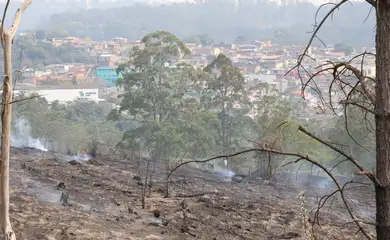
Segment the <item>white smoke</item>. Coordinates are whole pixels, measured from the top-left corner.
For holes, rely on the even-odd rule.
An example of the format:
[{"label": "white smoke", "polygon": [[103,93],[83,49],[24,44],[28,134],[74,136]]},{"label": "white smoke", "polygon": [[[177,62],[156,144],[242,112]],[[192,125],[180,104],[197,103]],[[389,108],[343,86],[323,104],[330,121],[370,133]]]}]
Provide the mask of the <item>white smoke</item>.
[{"label": "white smoke", "polygon": [[235,174],[236,173],[230,170],[216,170],[215,173],[220,176],[226,181],[231,181],[232,178]]},{"label": "white smoke", "polygon": [[93,158],[94,157],[88,154],[77,154],[79,155],[74,155],[72,156],[72,160],[83,161],[87,161]]},{"label": "white smoke", "polygon": [[31,127],[28,120],[24,118],[18,118],[13,122],[15,123],[12,130],[11,135],[11,146],[20,148],[23,147],[29,147],[38,149],[44,151],[48,151],[39,139],[35,139],[31,136],[32,134]]}]

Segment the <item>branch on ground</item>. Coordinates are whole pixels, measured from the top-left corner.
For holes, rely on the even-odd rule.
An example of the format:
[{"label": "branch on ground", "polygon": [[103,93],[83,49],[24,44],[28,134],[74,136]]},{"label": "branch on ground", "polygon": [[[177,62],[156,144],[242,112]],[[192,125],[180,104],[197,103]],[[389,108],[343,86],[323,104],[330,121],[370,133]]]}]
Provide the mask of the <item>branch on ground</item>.
[{"label": "branch on ground", "polygon": [[[299,162],[303,160],[312,164],[318,167],[326,173],[326,175],[330,177],[334,183],[336,185],[337,189],[332,195],[338,192],[339,193],[346,208],[351,218],[358,228],[361,233],[368,239],[373,239],[369,232],[362,226],[362,221],[357,218],[353,213],[351,207],[350,207],[344,194],[344,185],[342,186],[335,176],[332,174],[331,170],[329,170],[318,161],[309,157],[309,156],[291,152],[286,152],[279,150],[268,148],[259,144],[257,148],[249,149],[231,154],[223,155],[216,156],[208,159],[202,160],[193,160],[181,163],[171,170],[166,179],[169,180],[170,176],[179,168],[187,164],[194,163],[203,163],[211,161],[217,159],[226,159],[243,154],[251,152],[264,152],[287,156],[296,157],[297,159],[284,164],[284,166],[290,164]],[[326,142],[317,137],[300,126],[299,130],[308,136],[318,141],[332,149],[340,154],[350,161],[356,167],[375,184],[378,184],[378,182],[374,175],[367,172],[363,168],[353,157],[333,145]],[[322,206],[320,201],[319,206]]]},{"label": "branch on ground", "polygon": [[200,193],[188,194],[178,194],[174,197],[186,198],[199,197],[206,195],[218,194],[218,192],[216,191],[212,191],[214,192],[204,192]]}]

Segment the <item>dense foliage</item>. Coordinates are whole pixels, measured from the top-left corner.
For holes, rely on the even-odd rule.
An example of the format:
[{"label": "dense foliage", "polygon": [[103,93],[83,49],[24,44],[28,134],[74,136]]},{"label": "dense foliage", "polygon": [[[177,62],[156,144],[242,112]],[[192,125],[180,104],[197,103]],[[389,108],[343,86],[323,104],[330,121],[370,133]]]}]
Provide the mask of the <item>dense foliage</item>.
[{"label": "dense foliage", "polygon": [[[374,143],[372,119],[365,119],[366,115],[358,109],[350,108],[344,112],[349,120],[345,123],[345,116],[320,116],[309,121],[301,114],[308,106],[289,94],[276,92],[270,96],[262,96],[256,101],[249,101],[250,97],[258,96],[267,86],[263,84],[247,85],[239,69],[233,66],[231,60],[222,54],[203,69],[196,68],[179,60],[190,52],[177,37],[166,31],[157,31],[143,37],[141,47],[136,47],[131,51],[129,62],[119,66],[117,70],[123,76],[118,81],[118,86],[122,88],[123,94],[119,96],[120,103],[117,109],[106,103],[75,102],[64,105],[55,102],[49,105],[43,98],[37,98],[15,104],[15,122],[23,118],[30,124],[32,137],[40,140],[51,150],[75,153],[85,148],[99,152],[107,152],[109,148],[117,148],[128,157],[135,151],[147,154],[154,159],[165,159],[169,165],[191,158],[204,158],[221,154],[230,154],[259,144],[286,151],[306,154],[330,167],[338,164],[339,156],[326,146],[298,131],[299,124],[326,141],[336,143],[361,158],[360,162],[370,168],[374,167],[373,154]],[[269,174],[287,158],[262,154],[247,154],[224,161],[216,161],[214,165],[242,172],[267,169],[264,174]],[[350,169],[348,165],[342,164],[337,169],[346,174]],[[305,164],[301,169],[310,170],[312,166]],[[361,136],[362,128],[366,134]]]},{"label": "dense foliage", "polygon": [[[44,98],[35,98],[30,100],[14,104],[14,114],[13,118],[15,134],[23,134],[25,138],[38,139],[46,149],[74,154],[86,149],[95,154],[102,153],[107,154],[110,148],[113,148],[120,139],[121,133],[113,122],[106,121],[106,117],[111,108],[110,106],[103,103],[98,104],[87,102],[76,102],[65,105],[53,102],[50,106]],[[31,132],[16,132],[21,130],[16,128],[21,120],[25,120],[28,125],[22,129],[31,129]]]},{"label": "dense foliage", "polygon": [[[307,154],[329,166],[336,165],[338,157],[331,149],[298,131],[298,126],[301,125],[323,139],[347,146],[352,145],[351,151],[361,151],[353,143],[347,132],[343,131],[345,125],[341,122],[344,117],[326,116],[322,119],[306,121],[302,119],[300,109],[308,107],[287,94],[277,93],[272,96],[261,96],[260,101],[249,101],[249,97],[267,86],[260,84],[249,87],[239,69],[233,66],[231,60],[222,54],[202,70],[179,61],[189,50],[173,35],[168,32],[158,31],[144,37],[142,41],[143,46],[134,48],[130,56],[130,61],[117,69],[123,76],[117,83],[125,91],[120,97],[120,108],[111,112],[109,119],[120,121],[124,132],[122,140],[118,146],[124,151],[130,152],[134,150],[150,153],[153,159],[166,159],[170,163],[192,158],[203,158],[220,154],[229,154],[252,147],[254,142],[285,151]],[[257,168],[262,168],[264,162],[269,161],[269,156],[262,154],[248,154],[243,156],[232,158],[225,162],[216,162],[215,164],[238,171],[252,171]],[[350,132],[359,127],[357,112],[351,110],[356,115],[348,115],[348,121],[352,121]],[[271,168],[275,168],[286,158],[273,156]],[[373,167],[369,163],[372,158],[367,154],[361,154],[368,166]],[[373,145],[372,139],[360,138],[367,145]],[[311,166],[307,164],[301,168],[309,170]],[[349,168],[339,168],[346,173]]]},{"label": "dense foliage", "polygon": [[[91,56],[88,52],[81,49],[78,49],[69,44],[65,44],[58,47],[53,46],[51,43],[47,42],[40,41],[32,36],[23,36],[15,39],[13,47],[13,63],[14,69],[18,69],[20,64],[21,68],[22,67],[26,66],[30,68],[44,67],[44,66],[52,64],[77,63],[94,63],[95,58]],[[1,52],[0,59],[1,61],[3,58]]]}]

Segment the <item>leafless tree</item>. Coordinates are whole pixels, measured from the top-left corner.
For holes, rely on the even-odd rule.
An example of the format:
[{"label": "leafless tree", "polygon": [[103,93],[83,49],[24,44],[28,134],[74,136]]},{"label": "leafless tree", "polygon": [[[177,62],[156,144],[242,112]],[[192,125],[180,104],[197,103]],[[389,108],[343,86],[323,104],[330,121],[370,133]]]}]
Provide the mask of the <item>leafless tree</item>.
[{"label": "leafless tree", "polygon": [[[338,192],[343,202],[358,230],[368,239],[374,238],[366,226],[375,225],[377,239],[384,240],[390,236],[390,112],[390,25],[390,4],[383,0],[366,0],[376,11],[376,53],[365,52],[355,56],[348,61],[336,62],[329,61],[317,67],[309,67],[316,62],[313,56],[308,53],[314,40],[319,38],[318,33],[321,28],[342,5],[349,2],[346,0],[342,0],[338,3],[330,3],[322,5],[319,10],[326,6],[332,6],[321,20],[315,22],[312,35],[302,54],[298,58],[296,66],[287,73],[297,72],[302,84],[302,96],[304,99],[306,90],[311,89],[318,93],[321,103],[318,108],[323,110],[328,109],[338,115],[337,105],[341,105],[345,116],[345,126],[348,134],[353,138],[349,131],[347,113],[347,109],[351,107],[360,108],[366,115],[371,114],[375,117],[376,153],[376,173],[366,170],[356,157],[343,150],[338,144],[327,142],[300,126],[299,131],[307,136],[316,140],[343,157],[337,165],[343,162],[350,162],[356,169],[356,174],[365,176],[374,184],[376,197],[376,222],[372,223],[359,219],[354,215],[351,207],[344,194],[351,182],[342,185],[329,169],[316,160],[308,156],[291,152],[287,152],[259,143],[255,148],[228,155],[218,156],[204,160],[195,160],[183,163],[175,167],[169,176],[178,168],[191,162],[197,162],[204,163],[219,158],[231,157],[250,152],[263,152],[295,157],[294,161],[286,162],[283,166],[293,163],[307,161],[323,170],[333,181],[337,188],[333,193],[323,196],[318,205],[313,223],[319,224],[318,215],[325,202]],[[376,62],[376,77],[368,76],[364,68],[364,63],[366,58],[374,58]],[[328,94],[321,90],[316,81],[319,76],[325,74],[329,80]],[[333,91],[342,92],[341,96],[336,103],[332,96]]]},{"label": "leafless tree", "polygon": [[[144,169],[143,166],[142,162],[144,162],[141,152],[141,146],[138,144],[134,144],[130,149],[130,158],[129,160],[133,163],[135,162],[137,170],[138,175],[134,177],[134,180],[136,180],[138,185],[141,185],[141,203],[142,209],[144,209],[146,205],[146,197],[149,197],[151,194],[151,190],[152,186],[153,176],[155,172],[156,165],[156,161],[153,156],[152,158],[150,155],[151,151],[149,151],[146,155],[146,165]],[[148,193],[147,195],[147,191],[148,189]],[[143,175],[143,180],[142,178]]]},{"label": "leafless tree", "polygon": [[4,10],[0,28],[0,37],[3,49],[4,65],[4,78],[3,82],[2,105],[1,122],[2,120],[1,150],[1,159],[0,172],[1,176],[0,181],[0,222],[4,237],[5,240],[15,240],[16,237],[11,225],[9,217],[9,169],[10,147],[10,136],[11,125],[12,103],[13,103],[12,96],[12,83],[13,85],[12,77],[13,73],[12,66],[12,46],[14,37],[18,29],[21,19],[23,13],[32,2],[32,0],[24,0],[21,6],[17,11],[12,26],[9,28],[5,28],[4,24],[10,0],[8,0]]}]

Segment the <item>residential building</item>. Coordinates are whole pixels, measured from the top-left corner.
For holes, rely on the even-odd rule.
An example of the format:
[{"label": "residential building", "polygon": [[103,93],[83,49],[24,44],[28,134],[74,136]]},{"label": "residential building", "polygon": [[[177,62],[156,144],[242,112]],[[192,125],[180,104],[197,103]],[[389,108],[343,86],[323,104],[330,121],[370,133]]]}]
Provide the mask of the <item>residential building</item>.
[{"label": "residential building", "polygon": [[98,79],[104,80],[106,86],[108,87],[112,87],[116,85],[116,80],[121,76],[116,72],[117,66],[104,66],[102,67],[97,67],[96,70],[96,75]]},{"label": "residential building", "polygon": [[95,89],[37,89],[19,90],[15,90],[16,95],[22,92],[26,93],[27,95],[31,95],[36,94],[45,98],[48,102],[50,104],[54,101],[59,101],[59,103],[64,104],[78,100],[86,100],[98,103],[99,102],[105,100],[99,98],[99,92],[97,88]]},{"label": "residential building", "polygon": [[117,63],[120,58],[120,57],[113,54],[102,54],[98,56],[98,65],[99,67],[110,66],[115,66],[116,62]]}]

